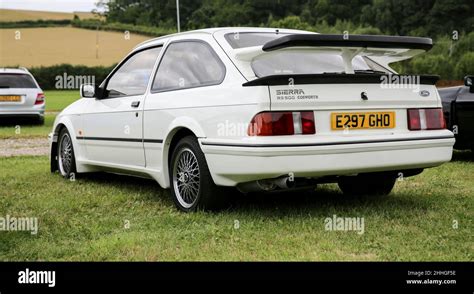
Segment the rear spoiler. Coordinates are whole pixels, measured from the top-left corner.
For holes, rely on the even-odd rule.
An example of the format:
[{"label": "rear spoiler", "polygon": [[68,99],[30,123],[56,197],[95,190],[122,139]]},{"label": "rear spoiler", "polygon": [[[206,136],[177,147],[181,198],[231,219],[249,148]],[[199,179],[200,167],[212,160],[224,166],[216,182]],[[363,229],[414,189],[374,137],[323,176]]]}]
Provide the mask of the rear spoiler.
[{"label": "rear spoiler", "polygon": [[426,75],[414,76],[390,74],[363,74],[359,73],[353,74],[346,74],[343,73],[339,74],[307,74],[285,75],[274,75],[258,78],[245,83],[241,86],[260,86],[264,85],[269,86],[284,85],[288,85],[291,83],[295,85],[300,84],[372,84],[381,83],[384,79],[392,81],[395,77],[399,81],[407,81],[407,83],[413,83],[413,79],[420,79],[415,81],[425,85],[433,85],[441,78],[437,75]]},{"label": "rear spoiler", "polygon": [[324,34],[291,34],[268,42],[263,45],[262,50],[267,52],[284,48],[293,47],[344,47],[381,48],[404,49],[418,49],[426,51],[430,50],[433,46],[432,39],[428,38],[401,36],[364,35],[346,35]]},{"label": "rear spoiler", "polygon": [[301,49],[305,50],[310,49],[314,50],[335,52],[342,57],[346,73],[354,73],[352,66],[352,59],[356,56],[366,56],[384,67],[389,68],[390,63],[406,60],[431,49],[433,45],[432,40],[428,38],[400,36],[359,35],[309,34],[293,34],[286,35],[266,43],[262,46],[246,47],[233,50],[233,54],[236,59],[245,62],[250,62],[255,58],[261,55],[270,54],[278,50],[297,50]]}]

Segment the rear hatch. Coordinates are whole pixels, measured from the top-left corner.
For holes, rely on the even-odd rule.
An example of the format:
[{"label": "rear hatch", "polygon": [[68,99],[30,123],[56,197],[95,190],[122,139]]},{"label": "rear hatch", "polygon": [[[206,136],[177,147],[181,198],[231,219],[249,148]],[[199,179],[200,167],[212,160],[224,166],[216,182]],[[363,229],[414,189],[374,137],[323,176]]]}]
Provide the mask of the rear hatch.
[{"label": "rear hatch", "polygon": [[[379,134],[391,135],[410,132],[409,108],[417,111],[410,115],[418,119],[415,123],[420,124],[421,116],[421,129],[437,129],[431,125],[434,119],[442,117],[442,112],[427,110],[425,115],[425,109],[436,109],[442,107],[435,85],[438,76],[418,76],[398,75],[389,67],[390,63],[410,58],[432,48],[431,39],[423,38],[383,36],[355,36],[308,34],[278,34],[275,38],[260,46],[242,47],[234,46],[232,53],[236,65],[249,81],[242,86],[246,87],[267,86],[269,90],[271,112],[293,112],[293,116],[299,112],[313,112],[317,136],[329,135],[359,136]],[[426,126],[427,120],[430,125]]]},{"label": "rear hatch", "polygon": [[317,78],[313,76],[305,80],[296,76],[278,77],[292,81],[292,85],[277,82],[273,85],[268,85],[271,103],[270,111],[313,111],[317,135],[334,134],[340,132],[350,133],[355,135],[372,134],[389,134],[409,132],[407,113],[408,109],[414,109],[437,108],[441,106],[433,84],[437,77],[423,77],[422,82],[425,84],[416,84],[411,88],[383,88],[380,83],[383,76],[367,76],[359,75],[359,83],[354,82],[355,76],[342,75],[322,75]]}]

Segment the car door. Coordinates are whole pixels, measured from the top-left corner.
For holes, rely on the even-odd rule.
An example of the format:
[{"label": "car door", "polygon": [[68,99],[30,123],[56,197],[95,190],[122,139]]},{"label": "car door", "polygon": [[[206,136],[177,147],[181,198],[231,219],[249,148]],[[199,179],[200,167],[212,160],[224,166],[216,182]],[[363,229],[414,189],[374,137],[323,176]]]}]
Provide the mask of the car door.
[{"label": "car door", "polygon": [[[216,122],[211,118],[220,111],[213,107],[210,114],[208,106],[222,105],[228,93],[222,90],[219,85],[224,80],[226,72],[225,66],[218,55],[209,43],[213,41],[211,35],[201,40],[181,40],[171,41],[165,49],[151,86],[150,94],[146,97],[144,113],[144,141],[147,169],[161,172],[167,163],[162,161],[164,148],[168,147],[161,143],[170,130],[171,126],[179,120],[186,121],[191,128],[193,119],[207,123],[213,126]],[[165,185],[165,181],[159,183]]]},{"label": "car door", "polygon": [[109,76],[100,87],[105,89],[101,99],[89,99],[87,109],[83,119],[84,125],[81,137],[85,146],[88,160],[98,163],[113,165],[145,167],[145,157],[143,147],[143,105],[151,74],[162,47],[154,47],[138,51],[128,56]]}]

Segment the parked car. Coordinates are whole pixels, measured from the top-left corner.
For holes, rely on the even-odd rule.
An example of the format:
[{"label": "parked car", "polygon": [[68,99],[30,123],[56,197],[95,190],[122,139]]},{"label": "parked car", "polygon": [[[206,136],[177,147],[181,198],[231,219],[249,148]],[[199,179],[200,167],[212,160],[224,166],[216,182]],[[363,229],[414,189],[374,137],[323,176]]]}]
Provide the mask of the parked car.
[{"label": "parked car", "polygon": [[442,100],[444,114],[448,128],[455,134],[456,142],[453,148],[460,149],[470,149],[474,151],[474,76],[466,76],[464,79],[464,86],[453,87],[438,89]]},{"label": "parked car", "polygon": [[440,99],[435,86],[437,76],[424,76],[420,78],[419,90],[381,87],[381,79],[399,77],[389,68],[389,63],[409,58],[432,48],[432,39],[410,37],[325,35],[295,30],[255,28],[218,28],[188,32],[157,38],[138,45],[110,74],[100,86],[86,85],[81,86],[81,98],[57,115],[51,135],[51,169],[68,178],[73,173],[104,171],[154,178],[162,188],[170,188],[176,206],[183,211],[221,207],[231,188],[237,188],[242,192],[279,190],[310,186],[318,183],[337,182],[345,194],[387,195],[391,192],[397,177],[417,175],[425,168],[437,166],[452,159],[453,133],[445,128]]},{"label": "parked car", "polygon": [[30,72],[25,68],[0,68],[0,118],[7,118],[15,120],[25,118],[38,124],[44,124],[45,96],[42,90]]}]

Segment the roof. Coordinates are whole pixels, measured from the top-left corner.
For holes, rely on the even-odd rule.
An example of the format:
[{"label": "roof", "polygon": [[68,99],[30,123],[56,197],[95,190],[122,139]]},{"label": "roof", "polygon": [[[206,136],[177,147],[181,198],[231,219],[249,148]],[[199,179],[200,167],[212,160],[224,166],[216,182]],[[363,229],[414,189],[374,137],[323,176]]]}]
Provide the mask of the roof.
[{"label": "roof", "polygon": [[0,74],[3,73],[21,74],[29,74],[29,71],[25,68],[22,67],[18,68],[0,68]]},{"label": "roof", "polygon": [[299,30],[293,30],[281,28],[275,28],[253,27],[220,27],[218,28],[208,28],[196,30],[189,31],[167,35],[151,39],[143,42],[137,45],[134,49],[145,47],[149,45],[152,46],[156,43],[160,43],[164,40],[174,37],[187,36],[196,36],[202,34],[209,34],[211,35],[217,32],[226,31],[231,33],[240,32],[271,32],[277,30],[283,33],[285,32],[292,33],[311,33],[311,32]]}]

